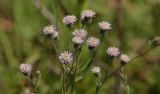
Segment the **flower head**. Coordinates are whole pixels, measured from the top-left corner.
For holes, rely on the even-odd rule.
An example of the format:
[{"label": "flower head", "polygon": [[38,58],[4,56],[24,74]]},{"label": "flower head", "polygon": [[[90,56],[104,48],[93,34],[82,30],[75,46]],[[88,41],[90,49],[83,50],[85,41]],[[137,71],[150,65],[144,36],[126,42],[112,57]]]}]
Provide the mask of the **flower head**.
[{"label": "flower head", "polygon": [[77,20],[76,16],[72,15],[68,15],[63,18],[63,22],[67,25],[73,25]]},{"label": "flower head", "polygon": [[120,52],[118,48],[114,47],[109,47],[106,51],[108,55],[112,57],[116,57],[119,56]]},{"label": "flower head", "polygon": [[101,69],[101,68],[97,66],[95,66],[91,69],[92,73],[94,73],[96,76],[100,73]]},{"label": "flower head", "polygon": [[160,46],[160,36],[157,36],[151,41],[152,45],[153,46]]},{"label": "flower head", "polygon": [[85,41],[80,37],[76,36],[74,38],[73,36],[72,42],[75,44],[81,44]]},{"label": "flower head", "polygon": [[25,88],[22,94],[35,94],[31,92],[30,88]]},{"label": "flower head", "polygon": [[101,21],[103,22],[99,22],[98,25],[101,31],[102,30],[110,30],[111,28],[111,24],[105,21]]},{"label": "flower head", "polygon": [[86,18],[84,17],[90,18],[95,17],[96,13],[94,11],[90,10],[83,10],[81,13],[81,18],[82,20]]},{"label": "flower head", "polygon": [[89,39],[88,37],[87,44],[89,48],[92,48],[97,47],[100,42],[99,39],[98,39],[94,37],[90,37]]},{"label": "flower head", "polygon": [[75,36],[81,37],[84,38],[88,35],[87,34],[86,30],[82,29],[76,29],[73,33],[72,31],[72,35]]},{"label": "flower head", "polygon": [[60,54],[59,59],[62,64],[68,64],[72,62],[73,61],[73,57],[71,52],[65,51],[64,52]]},{"label": "flower head", "polygon": [[86,23],[90,23],[93,17],[95,17],[96,13],[94,11],[90,10],[83,10],[81,13],[81,20]]},{"label": "flower head", "polygon": [[32,65],[30,64],[20,64],[19,68],[22,73],[26,76],[30,76],[30,75],[32,71]]},{"label": "flower head", "polygon": [[45,26],[43,30],[43,33],[48,36],[50,37],[57,38],[58,34],[56,27],[53,25],[47,25],[49,26]]},{"label": "flower head", "polygon": [[120,57],[120,60],[127,63],[128,62],[130,61],[130,57],[128,55],[124,54],[123,53]]}]

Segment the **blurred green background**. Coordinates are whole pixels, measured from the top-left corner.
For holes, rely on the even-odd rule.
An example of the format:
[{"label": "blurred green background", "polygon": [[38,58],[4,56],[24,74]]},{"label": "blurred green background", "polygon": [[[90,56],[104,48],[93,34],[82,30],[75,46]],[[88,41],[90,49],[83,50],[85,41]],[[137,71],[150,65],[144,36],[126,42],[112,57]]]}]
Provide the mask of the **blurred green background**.
[{"label": "blurred green background", "polygon": [[[86,9],[92,9],[97,13],[96,17],[93,21],[88,27],[87,30],[90,35],[98,36],[98,28],[97,23],[100,21],[105,20],[109,21],[112,25],[113,29],[106,37],[103,45],[99,53],[97,63],[103,63],[107,62],[105,52],[106,48],[110,46],[115,46],[120,47],[123,52],[128,54],[133,57],[145,49],[147,49],[149,45],[149,41],[155,37],[160,35],[160,0],[40,0],[0,0],[0,94],[24,94],[23,92],[27,89],[28,85],[24,80],[24,78],[19,71],[19,64],[24,62],[33,64],[34,70],[40,70],[42,75],[42,76],[38,84],[40,94],[61,94],[60,86],[61,66],[57,59],[57,55],[56,55],[51,43],[47,41],[45,37],[42,34],[42,30],[44,26],[51,24],[55,24],[58,28],[60,34],[63,47],[65,48],[65,42],[67,30],[66,26],[62,22],[63,17],[68,14],[75,14],[79,19],[81,10]],[[160,49],[157,48],[150,51],[149,53],[142,57],[138,58],[134,61],[126,66],[125,72],[128,77],[128,81],[130,88],[130,94],[160,94]],[[95,80],[94,76],[90,71],[85,78],[81,81],[77,83],[77,94],[95,94]],[[115,79],[113,76],[103,87],[100,94],[114,94]],[[84,51],[83,57],[86,56]],[[123,88],[121,87],[123,93]]]}]

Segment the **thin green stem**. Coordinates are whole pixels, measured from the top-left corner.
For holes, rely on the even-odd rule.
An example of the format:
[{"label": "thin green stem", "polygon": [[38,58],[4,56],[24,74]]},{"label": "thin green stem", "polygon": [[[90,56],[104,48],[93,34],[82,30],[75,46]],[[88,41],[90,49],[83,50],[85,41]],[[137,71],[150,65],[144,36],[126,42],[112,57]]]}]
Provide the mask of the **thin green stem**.
[{"label": "thin green stem", "polygon": [[38,83],[39,77],[36,77],[36,80],[34,85],[35,91],[37,94],[38,94],[37,83]]},{"label": "thin green stem", "polygon": [[71,28],[68,28],[68,51],[70,48],[71,36]]},{"label": "thin green stem", "polygon": [[62,51],[62,45],[60,39],[58,38],[57,40],[60,51]]},{"label": "thin green stem", "polygon": [[62,94],[65,94],[65,90],[64,79],[64,70],[61,76],[61,90]]},{"label": "thin green stem", "polygon": [[98,94],[100,87],[100,83],[101,85],[99,77],[100,76],[96,77],[96,94]]},{"label": "thin green stem", "polygon": [[30,76],[27,76],[28,81],[33,85],[34,90],[35,94],[38,94],[37,85],[36,87],[38,80],[37,78],[35,83],[31,80]]},{"label": "thin green stem", "polygon": [[58,53],[60,52],[58,50],[55,43],[53,43],[53,46],[57,54]]},{"label": "thin green stem", "polygon": [[73,73],[73,79],[70,80],[73,80],[72,83],[73,81],[71,89],[71,94],[72,94],[74,89],[76,85],[75,86],[75,81],[77,69],[78,63],[78,58],[79,56],[78,49],[75,49],[75,69]]},{"label": "thin green stem", "polygon": [[102,87],[107,80],[109,80],[109,78],[111,78],[118,70],[119,72],[119,68],[120,70],[122,66],[119,66],[117,69],[104,79],[105,80],[101,83],[100,87]]},{"label": "thin green stem", "polygon": [[100,45],[102,44],[104,37],[105,34],[101,34]]},{"label": "thin green stem", "polygon": [[88,55],[83,64],[82,64],[76,69],[79,69],[83,67],[86,63],[88,60],[90,56],[91,55]]}]

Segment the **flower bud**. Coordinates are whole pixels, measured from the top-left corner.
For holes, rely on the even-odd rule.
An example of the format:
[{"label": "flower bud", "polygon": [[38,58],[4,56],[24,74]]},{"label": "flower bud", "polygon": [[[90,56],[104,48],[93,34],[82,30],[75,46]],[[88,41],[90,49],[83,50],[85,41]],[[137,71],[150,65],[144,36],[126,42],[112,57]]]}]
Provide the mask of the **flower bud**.
[{"label": "flower bud", "polygon": [[40,71],[36,71],[36,75],[37,77],[41,77],[41,72]]}]

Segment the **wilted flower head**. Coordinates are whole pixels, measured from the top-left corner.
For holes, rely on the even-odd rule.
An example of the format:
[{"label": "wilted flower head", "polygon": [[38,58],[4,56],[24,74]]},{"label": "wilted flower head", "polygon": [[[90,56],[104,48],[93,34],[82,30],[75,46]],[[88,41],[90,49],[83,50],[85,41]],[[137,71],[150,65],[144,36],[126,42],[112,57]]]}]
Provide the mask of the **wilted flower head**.
[{"label": "wilted flower head", "polygon": [[85,41],[81,38],[83,37],[74,36],[76,37],[73,37],[72,42],[75,44],[81,44]]},{"label": "wilted flower head", "polygon": [[99,22],[98,25],[101,31],[102,29],[103,31],[106,30],[110,30],[111,28],[111,24],[105,21],[101,21],[103,22]]},{"label": "wilted flower head", "polygon": [[72,15],[68,15],[63,18],[63,22],[67,25],[73,25],[77,20],[76,16]]},{"label": "wilted flower head", "polygon": [[97,76],[97,74],[99,74],[101,70],[101,68],[97,66],[95,66],[91,69],[93,73]]},{"label": "wilted flower head", "polygon": [[94,11],[90,10],[83,10],[81,13],[81,20],[85,23],[90,23],[93,17],[95,17],[96,13]]},{"label": "wilted flower head", "polygon": [[73,32],[72,33],[73,36],[77,36],[80,37],[85,38],[87,34],[86,30],[82,29],[77,29]]},{"label": "wilted flower head", "polygon": [[115,57],[119,56],[120,52],[118,48],[114,47],[109,47],[106,51],[109,56],[111,57]]},{"label": "wilted flower head", "polygon": [[125,62],[129,62],[130,61],[130,57],[128,55],[124,54],[123,53],[120,57],[121,61]]},{"label": "wilted flower head", "polygon": [[49,26],[45,26],[43,30],[43,33],[48,36],[50,37],[57,38],[58,34],[56,27],[53,25],[47,25]]},{"label": "wilted flower head", "polygon": [[25,88],[23,93],[21,94],[35,94],[31,92],[30,88]]},{"label": "wilted flower head", "polygon": [[30,76],[30,75],[32,71],[32,65],[30,64],[20,64],[19,68],[20,70],[24,75],[25,76]]},{"label": "wilted flower head", "polygon": [[157,36],[151,41],[153,46],[160,46],[160,36]]},{"label": "wilted flower head", "polygon": [[130,61],[130,57],[128,55],[124,54],[123,53],[120,57],[121,63],[121,65],[124,65]]},{"label": "wilted flower head", "polygon": [[73,57],[71,52],[65,51],[64,52],[60,54],[59,59],[62,64],[68,64],[72,62],[73,61]]},{"label": "wilted flower head", "polygon": [[100,42],[99,39],[98,39],[94,37],[90,37],[89,39],[88,37],[87,44],[89,48],[92,48],[97,47]]}]

